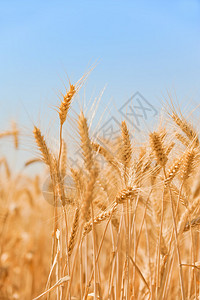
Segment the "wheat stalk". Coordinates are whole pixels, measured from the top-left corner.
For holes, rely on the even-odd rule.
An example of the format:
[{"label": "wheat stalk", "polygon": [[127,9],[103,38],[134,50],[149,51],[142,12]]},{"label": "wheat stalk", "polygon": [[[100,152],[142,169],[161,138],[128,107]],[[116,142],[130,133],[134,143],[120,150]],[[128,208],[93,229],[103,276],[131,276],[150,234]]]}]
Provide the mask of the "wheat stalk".
[{"label": "wheat stalk", "polygon": [[42,155],[42,158],[45,163],[50,167],[52,162],[52,156],[50,151],[47,146],[44,136],[41,133],[40,129],[38,127],[34,126],[34,128],[33,133],[38,147]]}]

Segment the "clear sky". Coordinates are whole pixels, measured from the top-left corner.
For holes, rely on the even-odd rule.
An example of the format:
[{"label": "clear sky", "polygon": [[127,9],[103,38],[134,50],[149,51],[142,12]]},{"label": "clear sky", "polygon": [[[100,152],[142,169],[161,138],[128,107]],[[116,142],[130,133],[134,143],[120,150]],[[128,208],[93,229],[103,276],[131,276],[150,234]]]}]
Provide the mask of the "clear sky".
[{"label": "clear sky", "polygon": [[86,103],[92,95],[98,95],[103,88],[107,85],[101,105],[108,103],[112,97],[114,104],[119,107],[133,94],[138,91],[152,104],[157,105],[167,89],[175,91],[179,100],[192,101],[195,105],[200,103],[200,0],[176,0],[160,1],[142,0],[88,1],[34,0],[30,1],[14,0],[0,0],[0,102],[1,106],[0,115],[0,123],[1,129],[12,119],[16,119],[22,126],[26,125],[28,113],[33,121],[37,121],[40,111],[44,111],[48,114],[49,107],[58,104],[57,91],[64,90],[62,80],[66,82],[66,71],[73,83],[81,77],[84,72],[88,70],[91,65],[97,62],[99,63],[89,77],[86,87]]}]

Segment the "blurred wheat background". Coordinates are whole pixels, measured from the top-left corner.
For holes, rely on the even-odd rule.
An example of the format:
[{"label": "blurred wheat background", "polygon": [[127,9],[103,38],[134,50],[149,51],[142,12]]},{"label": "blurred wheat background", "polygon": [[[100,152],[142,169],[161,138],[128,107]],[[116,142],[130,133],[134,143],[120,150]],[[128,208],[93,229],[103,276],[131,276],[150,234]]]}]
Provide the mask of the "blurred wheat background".
[{"label": "blurred wheat background", "polygon": [[[60,103],[58,110],[59,126],[58,136],[59,146],[57,150],[51,149],[46,138],[38,126],[34,125],[33,134],[38,151],[38,156],[25,162],[24,168],[31,168],[32,164],[41,163],[46,165],[45,175],[49,174],[49,180],[44,187],[44,173],[30,177],[22,172],[13,175],[5,155],[1,159],[1,233],[0,237],[1,263],[0,269],[1,299],[38,299],[42,297],[50,299],[166,299],[173,297],[177,299],[198,299],[200,291],[199,210],[200,192],[199,177],[200,157],[198,132],[189,119],[176,109],[171,99],[165,103],[165,112],[157,129],[146,134],[146,139],[139,147],[133,140],[138,138],[133,129],[128,128],[126,120],[121,122],[120,133],[115,141],[92,136],[89,129],[90,121],[81,110],[74,124],[79,135],[79,147],[83,158],[82,163],[72,168],[68,161],[67,144],[63,138],[63,128],[69,113],[71,103],[87,74],[75,85],[70,84]],[[14,122],[11,130],[0,133],[1,140],[12,137],[17,152],[20,132]],[[104,164],[100,163],[99,156],[103,158]]]}]

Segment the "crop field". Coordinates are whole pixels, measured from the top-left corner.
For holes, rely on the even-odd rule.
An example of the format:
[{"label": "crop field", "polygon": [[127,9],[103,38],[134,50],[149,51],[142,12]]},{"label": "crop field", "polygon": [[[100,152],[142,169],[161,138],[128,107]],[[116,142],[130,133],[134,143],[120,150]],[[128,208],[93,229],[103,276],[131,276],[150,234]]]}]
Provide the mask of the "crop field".
[{"label": "crop field", "polygon": [[[115,141],[93,136],[90,129],[91,120],[80,110],[73,125],[79,136],[79,148],[82,158],[82,163],[74,167],[70,166],[68,159],[68,145],[63,136],[63,131],[70,113],[71,105],[81,86],[81,81],[74,85],[70,84],[67,90],[61,97],[60,106],[55,114],[59,121],[58,150],[53,147],[37,124],[33,125],[32,134],[33,159],[24,162],[24,168],[31,168],[36,164],[43,165],[44,171],[32,176],[23,172],[13,173],[6,156],[1,156],[0,167],[0,299],[86,299],[199,299],[200,291],[200,170],[200,147],[197,128],[192,124],[192,118],[183,115],[170,100],[165,103],[165,112],[155,130],[145,132],[145,139],[142,145],[137,145],[134,131],[124,119],[119,126],[120,133]],[[11,129],[0,132],[0,144],[9,139],[9,145],[18,152],[21,132],[14,122]],[[44,188],[44,173],[49,179]]]}]

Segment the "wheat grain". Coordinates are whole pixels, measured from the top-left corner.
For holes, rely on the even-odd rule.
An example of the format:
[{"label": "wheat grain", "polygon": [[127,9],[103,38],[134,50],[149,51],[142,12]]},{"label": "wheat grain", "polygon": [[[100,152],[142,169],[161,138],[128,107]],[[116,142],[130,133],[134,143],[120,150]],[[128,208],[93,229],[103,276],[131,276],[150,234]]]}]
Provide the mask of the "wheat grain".
[{"label": "wheat grain", "polygon": [[41,152],[43,161],[49,166],[51,166],[52,159],[50,151],[47,146],[44,137],[41,133],[40,129],[35,126],[34,127],[33,133],[37,144],[40,151]]},{"label": "wheat grain", "polygon": [[68,256],[70,257],[74,248],[76,240],[77,233],[78,229],[79,221],[80,210],[79,207],[77,207],[75,212],[72,228],[70,237],[68,245]]},{"label": "wheat grain", "polygon": [[70,84],[70,88],[67,92],[63,97],[63,101],[62,101],[60,106],[59,109],[59,114],[61,125],[62,126],[66,120],[67,114],[69,110],[72,100],[72,99],[76,92],[76,90],[75,86]]},{"label": "wheat grain", "polygon": [[162,139],[158,133],[156,132],[154,132],[150,134],[150,141],[151,147],[155,154],[155,155],[157,161],[162,167],[165,166],[165,165],[167,161],[167,157],[163,146]]},{"label": "wheat grain", "polygon": [[81,140],[81,145],[83,152],[84,159],[86,168],[90,173],[94,165],[93,158],[92,148],[91,141],[89,137],[89,132],[86,117],[85,119],[84,115],[82,111],[79,117],[78,124],[79,132]]}]

